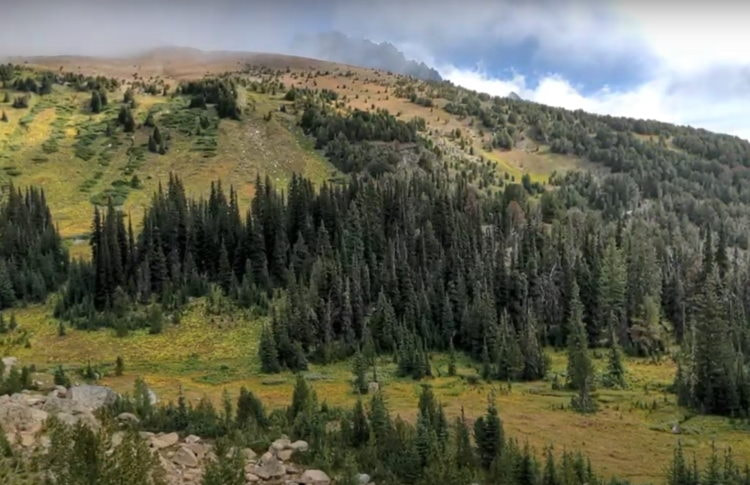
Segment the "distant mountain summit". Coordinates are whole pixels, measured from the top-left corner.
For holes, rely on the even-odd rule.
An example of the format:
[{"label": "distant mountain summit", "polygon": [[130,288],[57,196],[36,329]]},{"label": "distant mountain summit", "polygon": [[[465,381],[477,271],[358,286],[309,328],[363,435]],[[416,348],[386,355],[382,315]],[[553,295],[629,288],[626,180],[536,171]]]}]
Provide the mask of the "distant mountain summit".
[{"label": "distant mountain summit", "polygon": [[422,62],[409,59],[390,42],[376,43],[366,39],[355,39],[338,32],[301,35],[296,38],[293,44],[295,54],[331,61],[355,65],[389,71],[425,80],[438,81],[442,80],[438,71]]}]

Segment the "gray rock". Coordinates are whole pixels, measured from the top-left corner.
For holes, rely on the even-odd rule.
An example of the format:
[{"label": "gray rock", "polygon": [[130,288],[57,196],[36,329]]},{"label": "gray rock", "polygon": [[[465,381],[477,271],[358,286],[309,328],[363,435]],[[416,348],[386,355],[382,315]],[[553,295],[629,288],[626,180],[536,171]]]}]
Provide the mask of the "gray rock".
[{"label": "gray rock", "polygon": [[44,422],[48,418],[48,413],[43,410],[29,407],[24,401],[23,396],[19,395],[18,400],[8,396],[3,396],[0,400],[0,428],[6,432],[25,431],[35,433],[41,429]]},{"label": "gray rock", "polygon": [[365,473],[361,473],[357,475],[357,481],[359,485],[366,485],[370,483],[371,481],[371,476]]},{"label": "gray rock", "polygon": [[289,439],[285,437],[283,437],[274,441],[270,446],[269,451],[274,451],[276,452],[288,449],[290,449],[291,443]]},{"label": "gray rock", "polygon": [[286,449],[284,450],[278,451],[276,454],[277,458],[282,461],[288,461],[291,457],[293,453],[293,449]]},{"label": "gray rock", "polygon": [[172,462],[179,465],[186,467],[194,468],[199,465],[199,461],[194,452],[185,446],[181,446],[174,454],[172,458]]},{"label": "gray rock", "polygon": [[123,423],[136,424],[140,422],[140,419],[135,415],[131,413],[126,412],[122,412],[124,413],[120,413],[117,417],[117,420]]},{"label": "gray rock", "polygon": [[379,383],[374,381],[368,383],[368,393],[373,394],[377,393],[379,390]]},{"label": "gray rock", "polygon": [[155,435],[150,437],[150,447],[157,449],[161,449],[169,447],[174,445],[178,443],[179,437],[177,433],[174,432],[172,433]]},{"label": "gray rock", "polygon": [[675,423],[672,428],[671,432],[673,433],[671,434],[680,434],[683,432],[679,423]]},{"label": "gray rock", "polygon": [[120,445],[125,437],[125,433],[121,431],[117,431],[112,434],[111,439],[111,443],[112,447],[116,447]]},{"label": "gray rock", "polygon": [[262,460],[260,464],[255,466],[252,472],[254,474],[265,480],[282,477],[286,474],[286,468],[276,457],[272,456],[267,460]]},{"label": "gray rock", "polygon": [[182,446],[192,451],[199,460],[203,459],[207,453],[209,449],[206,445],[199,443],[186,443]]},{"label": "gray rock", "polygon": [[292,443],[291,442],[290,448],[295,452],[304,452],[308,451],[309,447],[308,443],[307,442],[302,440],[299,440]]},{"label": "gray rock", "polygon": [[184,441],[186,442],[184,443],[197,443],[201,441],[201,438],[195,435],[193,435],[191,434],[186,437]]},{"label": "gray rock", "polygon": [[304,472],[298,481],[298,483],[308,485],[330,485],[331,481],[330,477],[326,473],[321,470],[315,469],[309,469]]},{"label": "gray rock", "polygon": [[2,362],[4,366],[3,376],[6,377],[9,375],[11,369],[16,366],[18,365],[18,360],[16,357],[8,356],[9,357],[4,357],[2,358]]},{"label": "gray rock", "polygon": [[111,389],[103,386],[91,385],[78,385],[70,388],[68,392],[68,398],[76,404],[92,410],[98,409],[104,406],[113,404],[118,399],[118,394]]},{"label": "gray rock", "polygon": [[157,396],[155,392],[149,388],[147,391],[150,403],[153,405],[158,403],[159,401]]},{"label": "gray rock", "polygon": [[252,461],[256,459],[257,455],[252,449],[248,448],[242,448],[241,453],[246,462]]}]

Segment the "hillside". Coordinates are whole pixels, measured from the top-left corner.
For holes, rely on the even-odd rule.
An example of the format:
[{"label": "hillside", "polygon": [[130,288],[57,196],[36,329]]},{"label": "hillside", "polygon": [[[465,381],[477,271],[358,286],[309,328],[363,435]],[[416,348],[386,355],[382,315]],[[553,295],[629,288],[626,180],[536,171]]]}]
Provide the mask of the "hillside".
[{"label": "hillside", "polygon": [[[638,483],[661,482],[678,442],[701,463],[730,447],[744,467],[750,406],[750,309],[747,229],[750,225],[750,144],[737,138],[658,122],[592,115],[472,92],[445,82],[424,81],[371,69],[288,56],[167,48],[124,59],[65,57],[13,59],[17,66],[1,68],[0,176],[4,187],[40,187],[44,192],[3,191],[0,221],[0,310],[14,325],[0,325],[1,353],[18,357],[45,386],[60,372],[127,392],[139,376],[166,401],[211,402],[217,410],[247,387],[274,411],[273,430],[297,433],[322,447],[316,459],[339,471],[349,466],[326,456],[326,447],[348,450],[346,420],[367,393],[369,412],[383,396],[394,417],[388,444],[363,438],[346,459],[377,470],[395,483],[429,481],[452,483],[448,470],[433,470],[440,452],[424,453],[425,441],[442,439],[443,454],[457,446],[442,425],[464,415],[472,426],[497,403],[508,437],[518,441],[517,460],[527,442],[538,458],[554,442],[547,460],[570,450],[584,452],[597,472]],[[319,395],[297,421],[283,410],[299,381],[300,375]],[[171,407],[142,416],[145,428],[179,424]],[[463,469],[462,479],[499,480],[491,455],[480,471]],[[441,404],[441,418],[425,416],[427,388]],[[191,409],[196,420],[220,419],[203,404]],[[378,463],[387,458],[399,476],[387,475]],[[401,461],[403,456],[420,455],[422,465]]]},{"label": "hillside", "polygon": [[[173,131],[172,149],[165,155],[158,156],[145,151],[149,129],[140,127],[132,138],[120,135],[107,142],[102,138],[92,140],[92,154],[80,149],[117,114],[117,99],[134,86],[136,105],[134,115],[139,126],[151,112],[164,116],[188,105],[185,98],[145,93],[143,86],[156,83],[174,88],[182,81],[232,72],[249,81],[262,81],[277,71],[284,86],[329,89],[339,94],[349,108],[368,110],[385,109],[404,120],[420,117],[425,119],[429,137],[442,146],[458,167],[474,165],[468,149],[476,150],[497,166],[491,168],[519,179],[528,172],[534,181],[545,181],[553,171],[561,172],[587,165],[573,157],[548,153],[548,149],[527,140],[511,151],[486,150],[481,146],[486,140],[465,116],[455,116],[437,109],[445,102],[437,100],[435,107],[422,106],[394,94],[405,78],[373,70],[296,57],[253,53],[209,52],[179,48],[162,48],[124,59],[109,59],[68,56],[17,58],[10,61],[26,66],[29,73],[47,70],[118,79],[122,82],[110,95],[114,102],[103,113],[92,114],[88,108],[89,93],[56,85],[52,93],[44,96],[31,94],[28,108],[12,109],[9,101],[2,106],[10,121],[0,126],[1,161],[5,181],[13,180],[17,186],[40,185],[46,187],[55,218],[65,238],[84,236],[88,230],[92,199],[110,192],[116,185],[124,191],[127,181],[135,174],[141,180],[142,188],[128,191],[123,208],[137,218],[159,181],[164,182],[170,172],[180,173],[192,194],[204,193],[208,180],[219,180],[238,189],[241,203],[248,204],[256,174],[269,174],[279,181],[285,181],[291,173],[300,173],[319,182],[335,175],[323,159],[312,150],[300,136],[293,117],[280,112],[285,91],[280,89],[273,93],[241,89],[240,102],[245,115],[240,121],[215,119],[216,129],[205,142],[216,145],[216,149],[203,154],[181,130]],[[0,100],[7,93],[12,98],[13,90],[5,89],[0,92]],[[456,130],[465,132],[463,137],[455,138]],[[270,112],[274,113],[269,121],[263,119]],[[56,176],[61,173],[67,174],[62,181]]]}]

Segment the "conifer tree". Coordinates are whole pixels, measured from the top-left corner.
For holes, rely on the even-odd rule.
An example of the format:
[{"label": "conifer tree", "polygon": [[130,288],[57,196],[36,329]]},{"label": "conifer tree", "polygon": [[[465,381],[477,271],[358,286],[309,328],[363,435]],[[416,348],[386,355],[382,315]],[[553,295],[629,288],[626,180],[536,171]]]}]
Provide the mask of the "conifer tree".
[{"label": "conifer tree", "polygon": [[567,374],[570,387],[578,392],[577,396],[572,399],[573,408],[581,412],[595,412],[595,403],[590,395],[593,388],[594,369],[589,354],[587,333],[583,321],[583,309],[579,295],[579,289],[577,284],[574,280],[571,291],[570,311],[568,321],[568,359]]},{"label": "conifer tree", "polygon": [[124,360],[121,356],[117,356],[115,363],[115,375],[118,376],[122,376],[124,371]]},{"label": "conifer tree", "polygon": [[102,109],[102,100],[100,94],[98,90],[95,90],[91,92],[90,108],[93,113],[100,113]]},{"label": "conifer tree", "polygon": [[8,122],[9,120],[6,112],[3,110],[1,115],[0,116],[0,121],[4,122]]},{"label": "conifer tree", "polygon": [[245,485],[244,459],[240,446],[232,445],[225,437],[216,441],[214,453],[214,459],[207,464],[202,481],[202,485]]},{"label": "conifer tree", "polygon": [[491,401],[488,407],[486,414],[475,421],[474,428],[474,437],[480,462],[483,468],[488,470],[494,461],[500,456],[504,442],[504,429],[495,404]]},{"label": "conifer tree", "polygon": [[612,329],[610,333],[610,345],[608,353],[607,370],[603,380],[606,387],[627,388],[624,365],[622,361],[622,353],[620,349],[614,329]]},{"label": "conifer tree", "polygon": [[358,399],[353,409],[351,422],[352,426],[351,433],[350,444],[355,447],[360,447],[368,442],[370,435],[370,429],[366,414],[365,413],[364,407],[360,399]]},{"label": "conifer tree", "polygon": [[281,368],[280,367],[277,347],[273,332],[269,329],[267,325],[264,325],[261,335],[259,346],[259,355],[261,363],[261,368],[264,373],[275,373],[280,372]]},{"label": "conifer tree", "polygon": [[368,390],[367,373],[367,368],[368,366],[365,358],[362,353],[358,351],[355,355],[353,363],[352,373],[354,378],[353,383],[355,392],[359,394],[367,394]]}]

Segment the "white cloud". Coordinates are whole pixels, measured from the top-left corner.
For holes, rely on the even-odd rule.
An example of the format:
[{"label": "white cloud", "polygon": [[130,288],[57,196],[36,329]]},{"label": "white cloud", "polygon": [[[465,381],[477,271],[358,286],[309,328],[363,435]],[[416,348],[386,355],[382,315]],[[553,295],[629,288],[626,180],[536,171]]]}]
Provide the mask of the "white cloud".
[{"label": "white cloud", "polygon": [[505,96],[513,92],[528,100],[569,109],[582,109],[589,112],[637,118],[654,119],[667,122],[697,126],[750,139],[750,111],[746,93],[741,92],[728,96],[705,85],[685,82],[676,74],[659,77],[628,90],[612,90],[605,86],[592,94],[584,94],[560,75],[549,75],[541,78],[535,86],[530,86],[523,75],[517,74],[505,79],[492,77],[478,69],[467,70],[445,65],[440,70],[442,75],[455,84],[494,95]]}]

